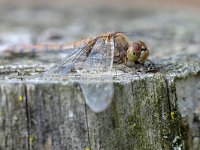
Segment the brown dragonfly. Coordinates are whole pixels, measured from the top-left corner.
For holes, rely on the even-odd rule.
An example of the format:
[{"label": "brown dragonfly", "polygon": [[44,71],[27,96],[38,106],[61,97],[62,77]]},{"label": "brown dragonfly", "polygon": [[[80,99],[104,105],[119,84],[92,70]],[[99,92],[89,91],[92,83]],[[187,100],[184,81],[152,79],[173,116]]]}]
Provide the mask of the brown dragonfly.
[{"label": "brown dragonfly", "polygon": [[149,50],[144,42],[140,41],[129,42],[128,38],[125,33],[121,32],[116,32],[112,33],[106,33],[98,36],[94,38],[88,38],[78,42],[68,44],[56,45],[46,45],[24,46],[18,46],[14,47],[14,51],[4,51],[12,54],[19,53],[28,53],[37,51],[63,51],[69,49],[74,49],[74,51],[68,56],[56,64],[46,72],[42,76],[67,76],[69,73],[74,72],[78,73],[81,77],[80,82],[79,80],[85,98],[86,104],[95,112],[100,112],[104,110],[108,107],[111,102],[113,95],[114,91],[113,84],[112,75],[111,71],[114,63],[123,64],[128,67],[133,67],[137,65],[144,67],[148,71],[152,71],[156,68],[150,68],[144,66],[144,65],[148,58],[149,54]]}]

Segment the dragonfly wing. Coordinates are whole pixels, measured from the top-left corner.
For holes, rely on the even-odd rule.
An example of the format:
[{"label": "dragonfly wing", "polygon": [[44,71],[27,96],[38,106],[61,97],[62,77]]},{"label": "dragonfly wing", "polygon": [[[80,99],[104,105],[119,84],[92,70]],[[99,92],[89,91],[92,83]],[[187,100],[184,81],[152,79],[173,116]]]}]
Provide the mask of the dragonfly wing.
[{"label": "dragonfly wing", "polygon": [[[85,49],[87,45],[88,44],[81,46],[80,47],[75,49],[70,55],[65,57],[65,58],[56,64],[52,67],[47,70],[49,71],[47,71],[42,75],[45,76],[65,76],[69,73],[73,71],[71,70],[76,70],[77,64],[77,63],[81,64],[82,61],[85,61],[87,53],[85,50]],[[79,67],[81,67],[80,65]]]},{"label": "dragonfly wing", "polygon": [[[76,49],[72,54],[61,61],[44,73],[43,76],[65,76],[69,73],[74,69],[79,73],[81,77],[80,81],[82,90],[85,97],[86,103],[94,112],[99,112],[104,110],[107,108],[111,101],[113,96],[113,84],[111,71],[113,63],[114,47],[114,43],[113,38],[105,39],[101,37],[98,38],[94,40],[92,40],[87,44]],[[77,64],[81,64],[81,69],[77,69]],[[89,54],[88,51],[92,46],[92,49]]]},{"label": "dragonfly wing", "polygon": [[94,112],[100,112],[104,110],[108,107],[112,100],[114,91],[113,90],[113,83],[111,71],[113,63],[114,47],[114,43],[113,38],[109,39],[99,38],[96,42],[91,51],[83,67],[83,71],[81,75],[81,86],[83,93],[85,97],[86,103]]}]

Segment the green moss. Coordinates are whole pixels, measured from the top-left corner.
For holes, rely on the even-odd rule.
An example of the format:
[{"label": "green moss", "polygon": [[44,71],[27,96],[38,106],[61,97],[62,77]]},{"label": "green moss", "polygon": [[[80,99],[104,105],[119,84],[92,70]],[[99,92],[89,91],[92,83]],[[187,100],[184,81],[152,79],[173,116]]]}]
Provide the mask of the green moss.
[{"label": "green moss", "polygon": [[[177,109],[171,107],[171,103],[175,101],[176,102],[176,89],[174,83],[167,85],[162,75],[159,75],[148,80],[144,79],[131,82],[132,90],[132,96],[128,99],[131,106],[127,106],[126,95],[130,95],[130,93],[125,93],[131,91],[125,91],[128,89],[124,89],[124,85],[119,84],[115,84],[115,95],[113,104],[111,106],[112,114],[112,118],[113,139],[110,139],[110,142],[116,150],[125,148],[128,149],[148,149],[152,150],[160,148],[165,149],[171,149],[175,146],[183,145],[182,141],[187,132],[184,128],[181,128],[181,118],[179,113]],[[123,105],[122,108],[128,107],[127,110],[119,110],[116,105]],[[157,144],[152,144],[151,141],[159,143]],[[152,86],[149,90],[148,86]],[[115,98],[117,101],[115,104]],[[177,142],[175,139],[178,138]],[[155,130],[161,131],[159,132]]]},{"label": "green moss", "polygon": [[[137,92],[136,95],[134,89],[132,89],[133,91],[133,95],[135,103],[134,104],[134,108],[132,108],[131,113],[127,116],[126,123],[127,127],[126,134],[126,138],[133,142],[131,143],[132,142],[127,143],[130,145],[126,146],[130,149],[134,147],[134,148],[139,149],[154,149],[156,148],[151,146],[153,145],[149,142],[146,131],[148,130],[146,124],[146,116],[143,114],[141,114],[141,110],[147,103],[143,100],[148,97],[147,82],[146,84],[145,80],[141,80],[136,82],[139,82],[139,85],[138,83],[136,84],[141,86],[137,88]],[[138,95],[142,95],[142,97],[138,97]],[[134,84],[135,83],[132,83],[132,88]],[[131,140],[132,139],[134,140]]]}]

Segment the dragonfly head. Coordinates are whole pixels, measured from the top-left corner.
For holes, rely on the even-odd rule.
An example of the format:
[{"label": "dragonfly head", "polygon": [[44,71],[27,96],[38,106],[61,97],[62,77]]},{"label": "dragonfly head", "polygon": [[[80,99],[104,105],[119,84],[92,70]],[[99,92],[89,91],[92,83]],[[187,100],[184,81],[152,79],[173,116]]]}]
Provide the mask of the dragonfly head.
[{"label": "dragonfly head", "polygon": [[138,42],[132,42],[132,44],[131,42],[127,51],[127,57],[128,61],[135,63],[140,57],[141,52],[141,48],[142,48],[140,43]]},{"label": "dragonfly head", "polygon": [[146,45],[143,41],[138,41],[138,42],[141,46],[141,50],[140,59],[139,57],[138,61],[140,64],[144,64],[147,59],[149,55],[149,51]]}]

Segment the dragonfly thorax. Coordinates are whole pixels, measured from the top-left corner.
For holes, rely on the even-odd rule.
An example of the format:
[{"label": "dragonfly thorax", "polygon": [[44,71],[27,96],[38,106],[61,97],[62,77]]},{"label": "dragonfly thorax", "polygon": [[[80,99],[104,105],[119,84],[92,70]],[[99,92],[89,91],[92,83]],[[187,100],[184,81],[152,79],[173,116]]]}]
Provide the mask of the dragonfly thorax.
[{"label": "dragonfly thorax", "polygon": [[120,33],[117,33],[114,38],[114,62],[119,64],[125,62],[127,58],[126,57],[126,52],[129,46],[129,43],[127,38],[124,34]]}]

